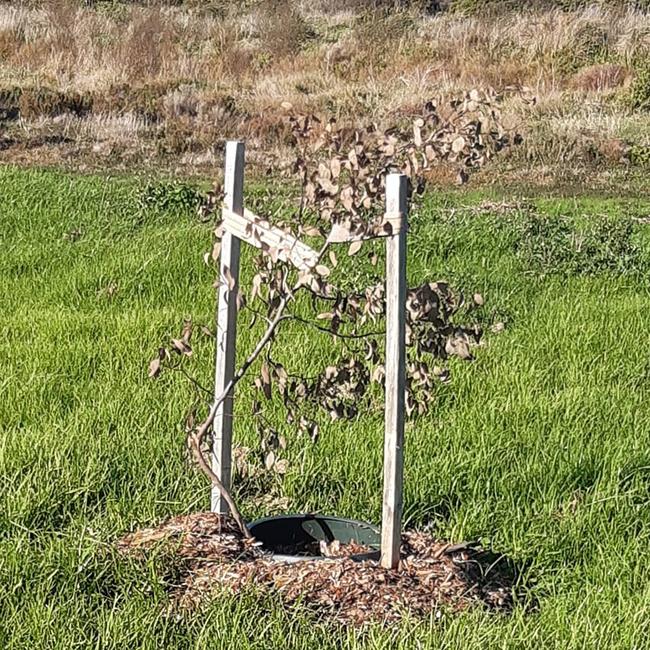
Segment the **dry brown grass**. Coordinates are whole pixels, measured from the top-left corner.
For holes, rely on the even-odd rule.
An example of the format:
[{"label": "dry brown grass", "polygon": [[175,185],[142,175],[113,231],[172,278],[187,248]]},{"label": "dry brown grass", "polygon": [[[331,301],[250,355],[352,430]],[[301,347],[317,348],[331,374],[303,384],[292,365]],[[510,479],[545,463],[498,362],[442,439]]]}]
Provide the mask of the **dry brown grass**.
[{"label": "dry brown grass", "polygon": [[[512,164],[593,165],[616,157],[597,155],[605,142],[650,138],[650,117],[626,109],[624,92],[639,62],[650,56],[650,15],[630,9],[608,9],[597,5],[570,12],[552,10],[484,16],[443,13],[429,16],[413,11],[367,11],[367,1],[343,0],[337,3],[263,0],[242,9],[239,3],[208,3],[177,6],[98,5],[87,7],[62,0],[33,7],[0,4],[0,115],[6,115],[0,130],[14,145],[0,148],[5,161],[24,145],[28,133],[35,139],[58,134],[74,142],[75,160],[112,164],[122,160],[206,169],[213,164],[215,150],[225,139],[239,137],[278,160],[289,136],[281,103],[289,101],[298,109],[353,122],[389,122],[431,97],[451,95],[478,86],[491,86],[503,92],[506,117],[526,134],[526,144],[513,154]],[[42,162],[47,162],[48,150],[42,149]]]},{"label": "dry brown grass", "polygon": [[587,92],[595,92],[600,93],[617,88],[625,84],[630,79],[630,70],[624,66],[615,64],[597,64],[586,67],[575,74],[571,81],[571,85],[573,88]]}]

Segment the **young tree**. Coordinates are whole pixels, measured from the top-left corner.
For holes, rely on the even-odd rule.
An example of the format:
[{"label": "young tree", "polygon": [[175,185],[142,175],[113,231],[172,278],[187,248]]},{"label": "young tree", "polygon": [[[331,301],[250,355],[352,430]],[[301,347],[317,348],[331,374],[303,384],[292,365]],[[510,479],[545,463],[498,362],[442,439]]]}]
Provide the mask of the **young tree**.
[{"label": "young tree", "polygon": [[[441,106],[429,100],[419,112],[384,130],[373,124],[357,129],[296,112],[285,104],[295,151],[292,173],[298,180],[299,193],[286,199],[283,209],[255,220],[243,235],[259,247],[250,291],[237,293],[238,310],[251,313],[252,321],[265,323],[259,340],[223,392],[211,403],[194,403],[186,426],[190,448],[201,470],[221,492],[244,535],[250,535],[232,496],[212,469],[207,457],[214,417],[230,390],[250,372],[258,395],[252,406],[260,442],[260,464],[267,471],[286,472],[286,460],[280,456],[287,443],[263,408],[276,394],[284,406],[287,422],[315,442],[318,438],[322,419],[354,418],[372,403],[373,391],[384,389],[382,322],[385,314],[385,287],[382,274],[376,271],[379,255],[372,249],[364,256],[365,270],[352,266],[369,240],[391,234],[393,215],[384,215],[385,176],[394,171],[409,177],[412,201],[423,194],[431,168],[445,166],[455,168],[458,183],[465,183],[472,172],[481,168],[500,151],[519,140],[519,136],[503,129],[496,93],[474,90]],[[438,381],[447,381],[448,371],[433,362],[453,356],[469,360],[482,334],[480,326],[457,323],[460,312],[482,304],[481,295],[467,301],[444,282],[425,281],[408,289],[406,305],[407,376],[405,409],[408,417],[426,413]],[[340,342],[334,360],[324,368],[311,368],[307,375],[285,366],[276,353],[281,327],[288,322],[299,323]],[[191,353],[192,323],[185,323],[181,337],[162,349],[150,365],[150,376],[158,376],[163,369],[179,370],[198,386],[186,367]],[[215,245],[207,259],[218,260],[226,211],[220,211],[222,192],[217,188],[209,194],[201,210],[203,215],[216,214]],[[263,232],[273,231],[277,243],[271,244]],[[226,274],[225,283],[235,282]]]}]

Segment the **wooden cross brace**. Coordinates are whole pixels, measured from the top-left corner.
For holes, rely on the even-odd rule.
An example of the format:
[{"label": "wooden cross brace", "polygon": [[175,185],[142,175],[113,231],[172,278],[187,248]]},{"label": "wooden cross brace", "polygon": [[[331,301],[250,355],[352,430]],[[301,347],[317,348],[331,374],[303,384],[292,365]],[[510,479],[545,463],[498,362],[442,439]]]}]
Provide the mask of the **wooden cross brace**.
[{"label": "wooden cross brace", "polygon": [[318,261],[318,253],[307,245],[282,229],[272,226],[266,221],[244,208],[243,214],[238,214],[224,207],[222,212],[224,229],[240,239],[270,254],[273,259],[291,262],[297,269],[305,271],[314,267]]}]

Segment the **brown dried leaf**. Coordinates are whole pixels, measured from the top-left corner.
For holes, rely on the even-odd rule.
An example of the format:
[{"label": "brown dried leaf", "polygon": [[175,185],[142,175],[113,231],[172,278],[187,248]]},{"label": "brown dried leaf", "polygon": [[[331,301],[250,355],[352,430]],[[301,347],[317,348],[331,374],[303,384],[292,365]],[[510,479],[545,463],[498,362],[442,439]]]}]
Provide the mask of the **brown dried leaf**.
[{"label": "brown dried leaf", "polygon": [[350,186],[348,186],[343,188],[340,195],[340,199],[342,204],[344,208],[348,212],[352,210],[354,204],[353,199],[353,188]]},{"label": "brown dried leaf", "polygon": [[150,362],[148,370],[148,376],[151,378],[157,378],[161,371],[161,362],[160,358],[156,357]]},{"label": "brown dried leaf", "polygon": [[413,133],[414,143],[416,147],[421,147],[422,145],[422,140],[421,129],[415,122],[413,128]]},{"label": "brown dried leaf", "polygon": [[453,355],[465,360],[469,360],[473,358],[466,340],[462,337],[449,338],[445,345],[445,350],[450,356]]},{"label": "brown dried leaf", "polygon": [[316,237],[321,235],[320,231],[317,227],[313,226],[302,226],[301,229],[304,234],[308,236]]},{"label": "brown dried leaf", "polygon": [[274,471],[280,474],[284,474],[288,471],[289,463],[287,459],[276,460],[273,466]]},{"label": "brown dried leaf", "polygon": [[262,285],[263,280],[261,274],[257,273],[253,278],[252,282],[252,286],[250,294],[250,302],[254,301],[256,297],[259,293]]},{"label": "brown dried leaf", "polygon": [[332,175],[330,168],[326,164],[321,162],[318,167],[319,181],[322,184],[323,181],[331,181]]},{"label": "brown dried leaf", "polygon": [[261,367],[260,376],[261,374],[261,379],[262,389],[266,398],[270,400],[271,398],[271,381],[269,368],[266,362],[264,362]]},{"label": "brown dried leaf", "polygon": [[339,190],[339,186],[335,184],[331,181],[325,178],[320,178],[319,183],[321,187],[325,192],[331,196],[338,194]]},{"label": "brown dried leaf", "polygon": [[235,278],[233,276],[228,266],[224,266],[223,270],[223,274],[226,282],[225,282],[229,290],[232,291],[236,284]]},{"label": "brown dried leaf", "polygon": [[359,240],[359,241],[352,242],[348,250],[348,255],[351,256],[355,255],[356,253],[360,251],[363,245],[363,241]]},{"label": "brown dried leaf", "polygon": [[172,339],[172,345],[177,352],[188,357],[192,355],[192,350],[190,346],[186,342],[181,339]]},{"label": "brown dried leaf", "polygon": [[183,342],[187,345],[189,345],[191,338],[193,330],[193,325],[191,320],[185,320],[182,332],[181,338]]},{"label": "brown dried leaf", "polygon": [[246,300],[245,296],[242,292],[238,290],[236,294],[236,307],[238,311],[241,311],[246,305]]},{"label": "brown dried leaf", "polygon": [[454,153],[459,153],[464,149],[466,145],[466,141],[463,136],[459,136],[454,139],[451,145],[451,148]]}]

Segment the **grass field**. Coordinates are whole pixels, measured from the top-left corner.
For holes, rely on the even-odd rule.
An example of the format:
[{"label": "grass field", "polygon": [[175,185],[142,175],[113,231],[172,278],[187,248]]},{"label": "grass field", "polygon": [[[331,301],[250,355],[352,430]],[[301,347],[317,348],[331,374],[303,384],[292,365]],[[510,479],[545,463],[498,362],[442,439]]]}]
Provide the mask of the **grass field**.
[{"label": "grass field", "polygon": [[[452,363],[452,383],[441,386],[433,413],[407,426],[405,516],[409,526],[430,525],[438,536],[457,541],[479,537],[528,567],[534,612],[519,606],[510,617],[477,611],[430,621],[406,621],[398,628],[357,631],[327,626],[301,610],[288,610],[276,599],[249,594],[236,598],[223,594],[202,612],[180,619],[163,616],[166,595],[153,561],[145,567],[116,557],[110,542],[133,527],[208,507],[209,487],[185,459],[182,426],[188,390],[171,376],[148,381],[145,367],[159,343],[178,331],[183,315],[209,323],[213,309],[212,274],[201,259],[210,242],[210,229],[188,209],[142,208],[142,182],[0,168],[0,644],[6,650],[42,648],[582,648],[646,648],[650,631],[650,392],[649,225],[650,200],[533,197],[527,207],[497,193],[431,195],[413,218],[409,262],[411,280],[447,278],[456,287],[485,295],[484,322],[505,321],[504,333],[489,334],[474,363]],[[280,487],[293,512],[315,510],[379,522],[382,421],[379,413],[351,423],[326,426],[316,447],[290,439],[290,470]],[[310,332],[296,331],[291,353],[303,360],[324,358],[324,344]],[[242,414],[235,428],[238,441],[252,442],[250,424]],[[241,498],[245,516],[264,514],[260,506]],[[241,349],[253,342],[249,329],[241,328]],[[202,360],[204,377],[209,376],[209,355]]]}]

